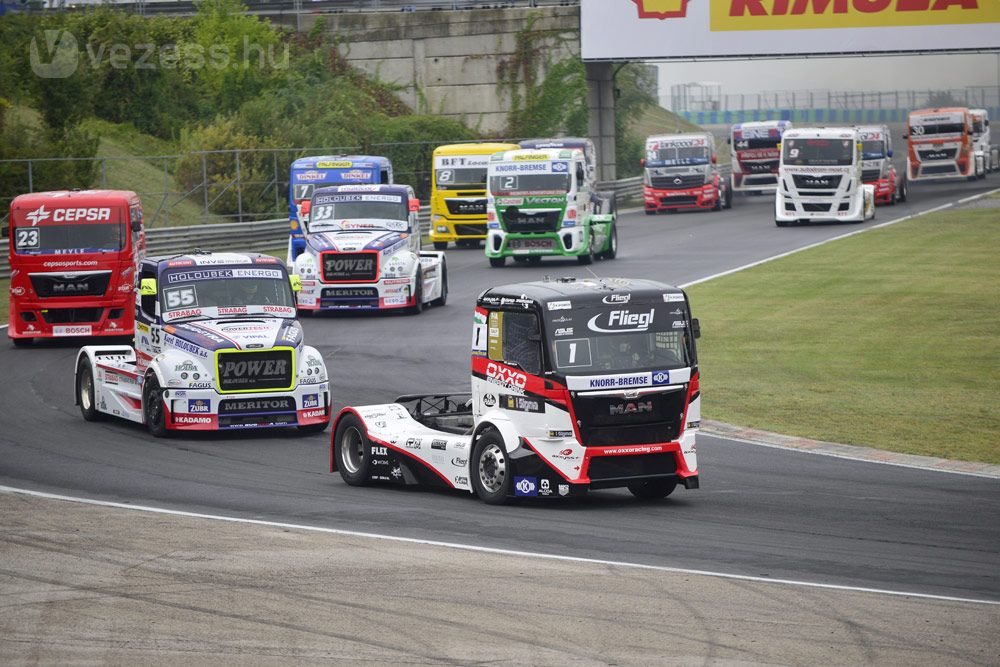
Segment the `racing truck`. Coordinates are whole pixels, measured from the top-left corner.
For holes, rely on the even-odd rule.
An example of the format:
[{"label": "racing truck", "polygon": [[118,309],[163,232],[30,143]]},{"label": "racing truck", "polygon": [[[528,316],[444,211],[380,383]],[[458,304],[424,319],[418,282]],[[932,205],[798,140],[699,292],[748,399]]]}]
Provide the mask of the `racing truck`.
[{"label": "racing truck", "polygon": [[615,191],[599,189],[597,178],[597,153],[595,144],[591,139],[578,137],[564,137],[560,138],[540,138],[523,140],[518,143],[521,149],[560,149],[569,150],[576,149],[583,152],[585,169],[585,176],[589,183],[590,194],[595,206],[595,212],[601,214],[616,214],[617,208],[616,196]]},{"label": "racing truck", "polygon": [[289,203],[290,235],[288,249],[287,266],[292,266],[295,259],[305,248],[305,234],[308,228],[308,211],[301,210],[304,204],[310,201],[315,188],[339,184],[393,184],[393,168],[390,160],[386,157],[361,155],[328,155],[297,158],[290,167],[289,190]]},{"label": "racing truck", "polygon": [[778,180],[779,149],[783,133],[792,128],[792,122],[783,120],[751,122],[732,125],[727,142],[731,147],[731,191],[757,195],[776,191]]},{"label": "racing truck", "polygon": [[519,262],[537,262],[544,256],[576,257],[580,264],[591,264],[595,258],[612,259],[617,255],[618,242],[614,211],[607,212],[614,202],[597,193],[583,151],[579,149],[550,148],[546,149],[520,149],[494,154],[488,167],[487,238],[485,253],[492,267],[502,267],[509,255]]},{"label": "racing truck", "polygon": [[565,278],[492,287],[481,294],[473,314],[471,394],[408,394],[389,404],[346,407],[336,416],[331,443],[331,467],[352,487],[375,481],[404,485],[425,484],[473,493],[488,504],[500,504],[519,497],[564,497],[585,494],[588,490],[625,487],[639,498],[664,498],[680,484],[687,489],[699,488],[695,438],[700,426],[699,371],[695,343],[701,332],[684,290],[649,280]]},{"label": "racing truck", "polygon": [[490,156],[494,153],[518,148],[517,144],[499,143],[446,144],[435,149],[433,155],[434,176],[432,182],[430,239],[436,250],[445,250],[449,242],[453,242],[459,247],[478,248],[486,235],[486,175]]},{"label": "racing truck", "polygon": [[907,196],[907,181],[898,175],[892,161],[893,155],[890,130],[884,125],[857,127],[858,137],[862,145],[862,179],[864,183],[873,185],[875,192],[875,205],[885,204],[894,205],[897,201],[905,203]]},{"label": "racing truck", "polygon": [[422,251],[418,215],[420,204],[409,185],[343,185],[316,189],[304,208],[308,210],[310,219],[305,250],[294,261],[294,272],[301,280],[301,290],[297,296],[298,309],[305,313],[334,310],[368,310],[401,309],[410,313],[420,313],[426,305],[444,306],[448,295],[447,267],[444,252]]},{"label": "racing truck", "polygon": [[31,193],[18,196],[11,203],[8,229],[4,228],[4,236],[9,236],[10,288],[10,321],[7,332],[16,347],[30,345],[34,339],[82,336],[130,336],[133,332],[132,291],[139,259],[144,255],[145,243],[141,201],[132,191],[88,190]]},{"label": "racing truck", "polygon": [[982,108],[970,109],[972,117],[972,136],[977,160],[981,162],[982,166],[980,178],[984,178],[987,173],[1000,170],[1000,147],[991,143],[991,135],[988,111]]},{"label": "racing truck", "polygon": [[643,169],[643,201],[646,215],[653,215],[663,211],[668,213],[683,209],[719,210],[731,208],[732,202],[732,192],[726,179],[722,177],[716,167],[717,161],[714,137],[710,132],[650,136],[646,139],[645,156],[641,161]]},{"label": "racing truck", "polygon": [[875,218],[875,187],[862,181],[862,153],[858,132],[852,128],[801,128],[785,131],[781,147],[778,189],[775,196],[775,221],[777,226],[785,226],[794,222],[835,221],[862,222]]},{"label": "racing truck", "polygon": [[151,434],[159,438],[175,432],[296,426],[303,433],[316,433],[328,427],[331,417],[330,385],[322,356],[315,348],[304,345],[302,328],[296,320],[293,292],[296,282],[277,258],[253,253],[196,253],[142,260],[135,296],[135,329],[133,345],[84,346],[75,357],[75,399],[85,420],[96,421],[110,415],[145,424]]},{"label": "racing truck", "polygon": [[983,169],[982,161],[976,159],[973,132],[972,116],[967,108],[955,107],[912,111],[908,118],[908,130],[904,137],[908,139],[907,180],[914,181],[940,179],[957,179],[976,180]]}]

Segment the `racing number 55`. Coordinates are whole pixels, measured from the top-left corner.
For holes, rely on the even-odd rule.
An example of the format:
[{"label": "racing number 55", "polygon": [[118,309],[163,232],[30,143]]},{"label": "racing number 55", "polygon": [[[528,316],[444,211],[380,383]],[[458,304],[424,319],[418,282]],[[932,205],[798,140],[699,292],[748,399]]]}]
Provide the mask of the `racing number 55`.
[{"label": "racing number 55", "polygon": [[197,306],[197,301],[196,292],[194,286],[188,286],[167,290],[164,293],[167,309],[172,310],[180,308],[191,307]]}]

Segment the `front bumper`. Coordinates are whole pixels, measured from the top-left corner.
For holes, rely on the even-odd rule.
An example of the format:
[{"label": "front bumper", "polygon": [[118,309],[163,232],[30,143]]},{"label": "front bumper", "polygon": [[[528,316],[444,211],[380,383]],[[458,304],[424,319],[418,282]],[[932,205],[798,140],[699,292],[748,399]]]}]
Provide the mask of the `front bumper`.
[{"label": "front bumper", "polygon": [[492,229],[488,231],[485,253],[487,257],[530,256],[577,256],[586,254],[590,243],[589,232],[584,226],[562,228],[557,232],[533,233],[509,233],[502,230]]},{"label": "front bumper", "polygon": [[775,220],[785,222],[791,222],[804,220],[811,221],[861,221],[865,218],[864,201],[864,196],[860,194],[853,197],[821,197],[799,196],[791,195],[779,190],[775,198]]},{"label": "front bumper", "polygon": [[887,178],[866,182],[874,187],[875,191],[875,204],[878,205],[890,204],[894,202],[896,194],[896,186],[894,180]]},{"label": "front bumper", "polygon": [[329,382],[311,385],[301,384],[291,392],[273,392],[221,394],[212,389],[167,389],[164,395],[165,422],[167,429],[189,431],[206,431],[297,426],[327,423],[331,418],[331,400]]},{"label": "front bumper", "polygon": [[644,185],[643,192],[644,207],[646,211],[657,211],[691,209],[710,209],[717,205],[719,195],[718,190],[714,187],[699,186],[695,188],[674,190],[655,189]]},{"label": "front bumper", "polygon": [[75,337],[130,336],[134,334],[134,306],[132,301],[86,303],[58,301],[32,302],[18,301],[12,297],[10,301],[8,336],[12,338],[54,338]]},{"label": "front bumper", "polygon": [[396,278],[382,278],[375,282],[351,284],[347,283],[327,283],[317,280],[302,280],[302,289],[297,296],[297,309],[308,311],[381,310],[411,307],[415,304],[415,280],[411,277],[398,277]]},{"label": "front bumper", "polygon": [[431,222],[429,238],[431,242],[455,242],[467,240],[482,240],[487,237],[486,218],[482,216],[478,218],[452,218],[445,216],[435,216],[441,218]]}]

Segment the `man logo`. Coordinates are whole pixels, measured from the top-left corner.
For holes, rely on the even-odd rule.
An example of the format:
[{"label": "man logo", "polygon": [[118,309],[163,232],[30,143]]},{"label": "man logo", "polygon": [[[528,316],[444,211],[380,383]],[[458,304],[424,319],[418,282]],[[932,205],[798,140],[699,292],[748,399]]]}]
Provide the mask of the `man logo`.
[{"label": "man logo", "polygon": [[[32,226],[37,226],[38,223],[46,220],[51,216],[51,212],[45,209],[44,204],[37,209],[26,214],[26,218],[30,221]],[[51,32],[50,30],[45,32]]]}]

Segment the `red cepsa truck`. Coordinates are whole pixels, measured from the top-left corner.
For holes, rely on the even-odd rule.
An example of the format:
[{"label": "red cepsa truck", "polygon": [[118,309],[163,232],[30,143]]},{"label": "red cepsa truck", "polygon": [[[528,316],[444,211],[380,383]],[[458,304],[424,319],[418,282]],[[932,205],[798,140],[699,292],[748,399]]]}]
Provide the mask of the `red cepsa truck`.
[{"label": "red cepsa truck", "polygon": [[130,191],[89,190],[32,193],[18,196],[11,202],[9,224],[3,231],[9,236],[10,300],[8,335],[16,346],[30,345],[34,338],[56,338],[78,336],[130,336],[134,330],[134,282],[138,263],[144,254],[145,246],[141,203],[136,193]]}]

